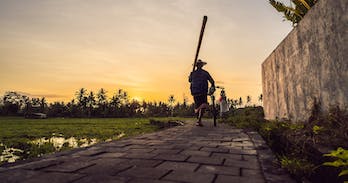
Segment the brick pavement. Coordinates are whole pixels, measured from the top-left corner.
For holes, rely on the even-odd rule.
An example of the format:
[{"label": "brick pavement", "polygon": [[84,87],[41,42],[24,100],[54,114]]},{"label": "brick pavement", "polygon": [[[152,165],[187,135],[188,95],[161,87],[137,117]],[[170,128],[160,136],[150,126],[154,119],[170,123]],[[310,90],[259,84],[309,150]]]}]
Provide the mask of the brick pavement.
[{"label": "brick pavement", "polygon": [[[5,167],[0,167],[0,182],[33,182],[38,183],[42,182],[57,183],[73,182],[80,183],[120,183],[153,182],[164,183],[169,182],[226,183],[236,182],[241,183],[293,182],[285,172],[272,170],[272,165],[263,165],[261,157],[269,157],[270,151],[266,151],[266,155],[260,155],[259,152],[264,152],[265,148],[257,133],[248,134],[239,129],[220,124],[216,127],[212,127],[212,122],[205,122],[205,127],[195,127],[192,122],[187,122],[184,126],[180,126],[153,133],[131,138],[99,144],[86,148],[82,148],[60,153],[51,154],[35,160],[21,162]],[[255,135],[258,137],[256,143],[252,140]],[[269,175],[267,171],[277,173]]]}]

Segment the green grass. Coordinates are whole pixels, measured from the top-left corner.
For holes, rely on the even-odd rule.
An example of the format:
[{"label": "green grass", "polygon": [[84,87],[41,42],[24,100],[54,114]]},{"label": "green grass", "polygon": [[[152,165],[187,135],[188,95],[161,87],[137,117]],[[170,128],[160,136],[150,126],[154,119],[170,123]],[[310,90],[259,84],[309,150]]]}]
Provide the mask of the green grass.
[{"label": "green grass", "polygon": [[[73,137],[77,139],[96,139],[100,142],[109,139],[119,139],[119,135],[122,134],[127,137],[153,132],[160,129],[156,126],[150,125],[148,118],[59,118],[37,119],[26,119],[18,117],[0,117],[0,157],[4,150],[4,146],[23,150],[24,152],[17,152],[17,155],[21,157],[20,159],[25,159],[56,151],[51,144],[46,143],[41,145],[30,143],[33,140],[43,138],[43,137],[48,138],[55,136],[61,136],[65,138]],[[171,119],[180,119],[178,118],[154,118],[164,121]],[[61,148],[65,150],[70,148]]]},{"label": "green grass", "polygon": [[43,137],[51,137],[54,132],[56,135],[61,134],[65,137],[86,138],[95,138],[103,140],[113,138],[121,133],[125,133],[126,136],[131,136],[155,131],[157,128],[153,126],[149,125],[149,120],[145,118],[74,118],[59,118],[37,119],[27,119],[15,117],[0,117],[0,142],[7,144],[10,140],[19,138],[31,140]]}]

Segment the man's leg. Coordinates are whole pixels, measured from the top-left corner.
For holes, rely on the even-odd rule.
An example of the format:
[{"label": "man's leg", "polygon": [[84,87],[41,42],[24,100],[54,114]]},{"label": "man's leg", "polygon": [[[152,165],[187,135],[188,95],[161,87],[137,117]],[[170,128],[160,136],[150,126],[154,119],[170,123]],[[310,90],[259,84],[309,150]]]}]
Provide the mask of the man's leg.
[{"label": "man's leg", "polygon": [[206,108],[207,108],[208,104],[204,103],[200,105],[198,109],[199,110],[198,113],[198,123],[197,121],[198,124],[196,125],[203,126],[201,120],[202,122],[201,118],[202,119],[204,113]]}]

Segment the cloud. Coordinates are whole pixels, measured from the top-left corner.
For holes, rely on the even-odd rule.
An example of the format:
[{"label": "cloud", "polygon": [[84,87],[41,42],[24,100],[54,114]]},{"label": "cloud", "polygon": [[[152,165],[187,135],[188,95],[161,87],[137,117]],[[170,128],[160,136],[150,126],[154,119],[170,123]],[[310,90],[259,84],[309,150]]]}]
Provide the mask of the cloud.
[{"label": "cloud", "polygon": [[70,96],[56,94],[48,93],[44,94],[46,93],[40,94],[35,94],[19,91],[15,91],[18,93],[22,95],[29,96],[27,97],[34,98],[39,98],[43,97],[48,98],[66,98]]}]

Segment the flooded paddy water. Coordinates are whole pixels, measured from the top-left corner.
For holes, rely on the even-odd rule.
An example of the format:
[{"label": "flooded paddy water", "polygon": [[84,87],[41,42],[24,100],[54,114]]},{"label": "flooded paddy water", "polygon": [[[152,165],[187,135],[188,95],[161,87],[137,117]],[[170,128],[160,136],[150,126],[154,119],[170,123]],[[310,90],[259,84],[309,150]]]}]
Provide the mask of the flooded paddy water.
[{"label": "flooded paddy water", "polygon": [[[0,163],[11,163],[22,159],[26,159],[26,157],[39,157],[45,154],[65,150],[82,147],[86,147],[90,146],[99,142],[105,142],[122,138],[126,133],[121,133],[114,138],[110,139],[103,140],[95,138],[80,138],[70,137],[66,138],[61,134],[55,135],[57,134],[52,134],[52,137],[44,137],[29,141],[23,144],[24,149],[9,147],[0,142]],[[26,147],[31,147],[27,149]]]},{"label": "flooded paddy water", "polygon": [[0,166],[9,163],[27,159],[39,157],[51,153],[69,150],[75,148],[90,146],[97,143],[115,140],[125,137],[129,137],[156,131],[160,129],[158,126],[150,124],[149,118],[58,118],[36,119],[27,119],[20,117],[0,117]]}]

